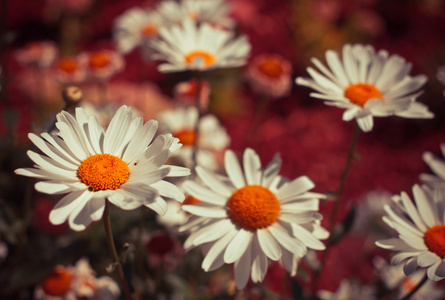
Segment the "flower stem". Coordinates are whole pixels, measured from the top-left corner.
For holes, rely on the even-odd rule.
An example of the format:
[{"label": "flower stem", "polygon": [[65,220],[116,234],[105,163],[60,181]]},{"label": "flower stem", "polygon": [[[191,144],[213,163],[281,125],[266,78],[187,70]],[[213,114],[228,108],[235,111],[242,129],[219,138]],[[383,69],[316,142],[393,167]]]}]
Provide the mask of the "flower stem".
[{"label": "flower stem", "polygon": [[199,128],[201,117],[201,95],[202,85],[203,85],[201,77],[199,71],[197,71],[195,76],[196,78],[197,89],[196,94],[196,98],[195,105],[197,112],[197,119],[196,121],[194,130],[195,134],[195,138],[193,147],[192,158],[192,167],[191,169],[193,173],[195,168],[198,165],[197,158],[199,147]]},{"label": "flower stem", "polygon": [[120,280],[125,294],[127,299],[130,300],[132,299],[132,294],[128,284],[125,278],[121,262],[117,253],[114,241],[112,232],[111,225],[109,210],[109,202],[105,199],[105,207],[103,217],[104,228],[105,230],[108,247],[113,261],[113,265],[116,267],[118,274]]},{"label": "flower stem", "polygon": [[[343,192],[352,161],[354,156],[359,130],[357,123],[355,123],[349,151],[344,170],[335,196],[336,200],[333,206],[330,217],[328,225],[328,229],[330,233],[332,233],[335,223],[337,216],[338,210],[340,206]],[[312,296],[316,299],[315,293],[318,287],[323,266],[324,266],[329,253],[332,246],[332,242],[328,239],[325,251],[323,251],[320,263],[320,269],[315,271],[314,278],[312,284]]]},{"label": "flower stem", "polygon": [[428,280],[428,277],[426,273],[424,277],[420,282],[419,282],[415,288],[411,290],[408,294],[401,299],[402,300],[407,300],[417,292]]}]

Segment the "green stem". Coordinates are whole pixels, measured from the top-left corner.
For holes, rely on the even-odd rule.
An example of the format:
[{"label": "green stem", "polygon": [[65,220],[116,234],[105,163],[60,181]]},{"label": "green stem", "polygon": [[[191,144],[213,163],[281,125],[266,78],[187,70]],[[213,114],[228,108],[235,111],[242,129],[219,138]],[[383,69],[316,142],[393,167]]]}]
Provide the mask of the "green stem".
[{"label": "green stem", "polygon": [[113,261],[113,264],[117,270],[119,278],[121,282],[125,295],[128,300],[132,300],[132,294],[128,284],[125,278],[121,262],[117,253],[114,241],[112,232],[111,225],[109,210],[109,204],[108,200],[105,200],[105,207],[103,217],[104,228],[105,230],[108,247]]},{"label": "green stem", "polygon": [[401,299],[402,300],[407,300],[417,292],[428,280],[428,277],[426,273],[424,277],[420,282],[419,282],[415,288],[411,290],[408,294]]},{"label": "green stem", "polygon": [[[358,137],[359,129],[357,123],[355,123],[349,151],[344,170],[341,179],[339,186],[336,193],[336,200],[332,209],[330,217],[328,226],[328,230],[332,233],[335,223],[339,207],[340,207],[342,196],[344,189],[346,181],[354,155]],[[318,288],[321,273],[323,266],[324,266],[332,245],[329,239],[325,250],[323,251],[320,263],[320,269],[316,270],[314,274],[314,279],[312,285],[312,296],[316,299],[315,293]]]}]

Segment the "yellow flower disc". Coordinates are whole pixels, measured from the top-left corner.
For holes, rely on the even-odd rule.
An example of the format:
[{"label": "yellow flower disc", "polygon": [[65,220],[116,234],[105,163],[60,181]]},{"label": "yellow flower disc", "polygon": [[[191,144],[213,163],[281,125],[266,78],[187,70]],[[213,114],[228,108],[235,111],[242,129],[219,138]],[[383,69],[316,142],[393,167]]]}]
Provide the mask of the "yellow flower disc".
[{"label": "yellow flower disc", "polygon": [[381,93],[377,88],[370,84],[364,83],[356,83],[358,84],[353,84],[349,86],[348,87],[345,91],[345,97],[347,98],[352,102],[359,105],[364,106],[367,101],[371,99],[382,99],[382,95]]},{"label": "yellow flower disc", "polygon": [[239,226],[245,229],[253,231],[258,229],[265,228],[275,223],[279,215],[281,208],[279,201],[273,193],[265,187],[254,185],[250,185],[243,187],[234,192],[227,203],[228,213],[232,221]]},{"label": "yellow flower disc", "polygon": [[96,154],[85,159],[80,166],[78,170],[78,175],[84,183],[88,185],[93,191],[102,190],[111,190],[118,189],[122,184],[126,182],[129,176],[129,169],[126,163],[121,159],[119,157],[108,154]]}]

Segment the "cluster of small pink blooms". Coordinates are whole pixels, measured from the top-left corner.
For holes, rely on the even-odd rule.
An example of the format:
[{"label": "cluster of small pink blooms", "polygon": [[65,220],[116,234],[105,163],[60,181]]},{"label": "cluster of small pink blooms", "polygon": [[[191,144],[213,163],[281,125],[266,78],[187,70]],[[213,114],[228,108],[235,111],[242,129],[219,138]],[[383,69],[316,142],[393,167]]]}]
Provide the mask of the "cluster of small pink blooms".
[{"label": "cluster of small pink blooms", "polygon": [[355,282],[350,281],[345,279],[343,279],[335,292],[328,291],[322,290],[318,292],[318,297],[322,300],[344,300],[348,299],[373,300],[377,300],[374,288],[370,286],[363,286]]},{"label": "cluster of small pink blooms", "polygon": [[176,266],[182,262],[182,257],[185,251],[180,243],[176,237],[163,231],[159,230],[151,233],[144,237],[145,250],[148,256],[148,262],[151,267],[158,267],[163,266],[169,271],[173,271]]},{"label": "cluster of small pink blooms", "polygon": [[226,150],[224,164],[227,176],[217,174],[200,166],[195,168],[199,181],[186,181],[182,186],[187,194],[202,202],[190,205],[183,205],[183,209],[193,215],[179,230],[191,233],[184,244],[186,251],[201,245],[205,256],[201,267],[206,271],[216,270],[225,264],[234,263],[234,276],[238,289],[243,289],[251,277],[253,282],[262,282],[270,263],[279,260],[290,274],[295,275],[299,259],[305,255],[308,249],[323,250],[326,246],[319,240],[328,237],[327,232],[321,227],[319,222],[322,217],[318,212],[319,199],[325,198],[325,195],[309,192],[315,185],[307,176],[301,176],[292,181],[278,175],[282,161],[278,155],[263,170],[258,154],[249,148],[244,151],[242,163],[244,172],[233,150]]},{"label": "cluster of small pink blooms", "polygon": [[444,237],[445,231],[445,197],[437,198],[433,190],[425,186],[414,185],[412,189],[414,200],[414,204],[406,192],[402,192],[399,196],[397,195],[392,198],[393,202],[393,206],[387,205],[384,206],[387,215],[383,217],[384,222],[392,228],[398,233],[398,237],[384,240],[380,240],[376,242],[378,247],[398,252],[390,258],[393,265],[402,265],[405,275],[409,275],[420,269],[426,270],[426,274],[430,280],[437,281],[445,278],[445,241]]},{"label": "cluster of small pink blooms", "polygon": [[51,41],[36,41],[28,44],[23,47],[16,52],[16,58],[19,63],[23,65],[34,67],[42,68],[46,68],[52,65],[57,58],[59,54],[57,46]]},{"label": "cluster of small pink blooms", "polygon": [[[384,284],[387,289],[392,290],[396,289],[398,299],[401,299],[415,288],[420,282],[425,275],[425,270],[419,270],[408,276],[404,275],[403,266],[401,265],[395,266],[389,265],[382,257],[374,257],[373,263],[378,271],[379,278]],[[409,299],[416,300],[438,300],[443,299],[445,292],[432,281],[428,281]]]},{"label": "cluster of small pink blooms", "polygon": [[174,97],[181,105],[186,106],[196,105],[196,101],[199,93],[199,100],[200,112],[204,114],[207,110],[209,101],[210,90],[210,86],[208,82],[204,80],[199,81],[195,79],[190,79],[190,80],[178,83],[174,88]]},{"label": "cluster of small pink blooms", "polygon": [[120,289],[114,280],[107,276],[96,277],[95,271],[91,267],[87,259],[82,257],[74,266],[67,267],[60,265],[56,266],[50,274],[38,285],[34,291],[34,300],[74,300],[78,299],[97,300],[105,300],[118,299],[120,293]]},{"label": "cluster of small pink blooms", "polygon": [[355,118],[362,131],[367,132],[371,131],[373,127],[373,117],[384,117],[393,115],[406,118],[423,119],[429,119],[435,117],[425,105],[415,100],[423,93],[419,90],[428,79],[425,75],[410,76],[411,64],[406,62],[404,58],[397,55],[389,55],[386,50],[377,51],[370,45],[352,44],[344,44],[341,59],[337,52],[329,49],[326,53],[326,60],[329,68],[325,67],[317,58],[311,58],[318,71],[311,67],[306,68],[311,78],[298,77],[295,82],[299,85],[306,86],[316,91],[310,94],[312,97],[324,100],[327,105],[338,107],[346,110],[343,114],[343,121],[349,121]]},{"label": "cluster of small pink blooms", "polygon": [[193,159],[193,154],[195,146],[199,147],[196,155],[197,163],[203,167],[215,170],[219,168],[218,159],[218,153],[222,153],[228,146],[230,142],[230,138],[225,129],[214,115],[210,114],[206,114],[199,119],[198,128],[196,125],[199,115],[198,109],[192,105],[188,107],[180,107],[170,110],[165,110],[159,114],[160,128],[161,132],[168,132],[172,133],[174,137],[178,138],[183,147],[175,153],[172,157],[180,160],[183,165],[190,167],[194,164]]},{"label": "cluster of small pink blooms", "polygon": [[266,95],[275,98],[279,98],[288,95],[291,89],[292,83],[291,77],[292,67],[290,62],[281,56],[276,54],[263,54],[255,57],[249,62],[246,75],[251,88],[257,93],[261,95]]}]

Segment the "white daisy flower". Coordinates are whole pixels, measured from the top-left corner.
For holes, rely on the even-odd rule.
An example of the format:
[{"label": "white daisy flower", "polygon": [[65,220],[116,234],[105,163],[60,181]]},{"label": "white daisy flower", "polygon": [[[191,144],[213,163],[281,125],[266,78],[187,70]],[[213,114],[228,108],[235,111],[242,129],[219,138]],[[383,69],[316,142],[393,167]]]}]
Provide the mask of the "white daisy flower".
[{"label": "white daisy flower", "polygon": [[86,57],[87,65],[87,71],[89,76],[93,79],[106,80],[124,69],[125,65],[125,62],[121,54],[115,51],[106,49],[87,53],[81,53]]},{"label": "white daisy flower", "polygon": [[228,177],[224,180],[218,175],[199,166],[196,169],[197,175],[204,185],[191,181],[186,181],[182,186],[187,193],[203,202],[191,205],[183,205],[184,210],[195,215],[179,230],[184,231],[195,228],[185,242],[184,246],[187,250],[202,244],[205,256],[201,267],[206,271],[214,270],[225,264],[234,263],[234,274],[237,286],[240,290],[246,285],[250,275],[253,282],[259,282],[264,279],[270,260],[277,261],[281,259],[282,264],[290,270],[295,270],[296,259],[304,256],[309,248],[321,250],[326,248],[319,239],[317,229],[322,216],[318,213],[319,199],[326,197],[322,194],[307,192],[315,186],[306,175],[290,181],[278,175],[281,164],[281,160],[278,155],[263,170],[259,157],[254,150],[247,148],[244,153],[243,158],[244,173],[233,151],[227,150],[225,154],[225,167]]},{"label": "white daisy flower", "polygon": [[117,44],[117,48],[120,52],[125,54],[130,52],[134,49],[141,46],[143,48],[143,52],[148,50],[148,46],[147,41],[158,36],[159,29],[165,24],[165,20],[157,10],[151,10],[138,7],[134,7],[126,11],[114,21],[113,34],[114,39]]},{"label": "white daisy flower", "polygon": [[[373,259],[373,263],[379,272],[379,277],[388,289],[393,290],[397,288],[398,298],[401,299],[415,288],[425,276],[425,270],[423,269],[415,272],[409,276],[405,276],[402,265],[395,266],[389,265],[382,257],[377,257]],[[415,300],[438,300],[443,299],[445,292],[441,289],[432,281],[427,281],[419,290],[412,295],[410,299]]]},{"label": "white daisy flower", "polygon": [[[184,145],[172,157],[178,158],[185,166],[189,167],[193,166],[192,156],[197,136],[195,128],[198,117],[198,111],[196,107],[180,107],[170,110],[163,111],[159,114],[160,128],[162,132],[170,132]],[[197,143],[198,147],[197,156],[197,163],[203,167],[215,170],[219,167],[216,154],[226,149],[230,142],[230,139],[225,129],[214,115],[210,114],[206,114],[200,118],[199,125],[199,135]]]},{"label": "white daisy flower", "polygon": [[159,32],[159,38],[148,41],[151,47],[160,52],[152,58],[167,61],[166,63],[159,65],[158,69],[162,72],[174,72],[188,70],[198,70],[202,71],[217,68],[225,68],[238,67],[245,64],[250,51],[250,45],[245,35],[236,37],[234,32],[216,28],[213,27],[207,23],[202,23],[198,25],[189,19],[185,19],[181,24],[174,25],[169,28],[161,28]]},{"label": "white daisy flower", "polygon": [[312,97],[325,100],[325,104],[346,109],[343,115],[343,120],[348,121],[355,118],[360,128],[367,133],[373,129],[373,117],[382,117],[394,115],[406,118],[433,118],[434,116],[425,105],[415,101],[423,92],[419,90],[428,79],[425,75],[410,76],[411,64],[406,62],[404,58],[397,55],[389,55],[387,51],[381,50],[376,53],[372,45],[344,44],[342,53],[343,59],[339,57],[338,53],[332,50],[326,51],[326,60],[330,70],[323,65],[318,59],[312,57],[312,61],[321,73],[310,67],[306,69],[312,78],[297,77],[296,83],[314,89],[317,93],[310,93]]},{"label": "white daisy flower", "polygon": [[332,292],[324,290],[319,291],[318,294],[319,298],[323,300],[347,300],[352,299],[369,300],[373,300],[377,299],[375,292],[373,288],[369,286],[361,286],[356,283],[353,283],[348,280],[342,280],[338,288],[335,292]]},{"label": "white daisy flower", "polygon": [[106,199],[115,205],[125,210],[135,209],[143,205],[152,209],[160,214],[164,214],[167,207],[162,197],[172,198],[178,201],[184,201],[184,195],[178,187],[162,179],[166,177],[189,175],[189,169],[164,164],[172,153],[181,147],[177,139],[168,134],[159,136],[153,140],[158,126],[154,119],[143,124],[142,118],[133,118],[131,108],[123,105],[117,112],[105,132],[94,116],[88,117],[82,108],[77,108],[75,117],[64,111],[58,114],[56,126],[59,130],[58,134],[41,133],[41,137],[31,133],[28,138],[46,155],[39,154],[29,150],[27,154],[35,164],[35,168],[19,168],[14,173],[44,180],[35,184],[36,191],[49,194],[67,194],[55,206],[48,217],[53,224],[61,224],[68,220],[70,227],[74,230],[84,230],[91,222],[100,220],[103,214]]},{"label": "white daisy flower", "polygon": [[414,197],[415,205],[404,191],[400,196],[394,196],[393,199],[398,209],[393,208],[388,205],[383,206],[387,214],[383,219],[389,226],[398,232],[399,237],[376,241],[376,245],[382,248],[399,252],[390,259],[393,265],[404,264],[403,270],[406,275],[412,274],[418,267],[425,268],[429,279],[436,281],[443,279],[445,276],[445,224],[445,199],[441,198],[435,198],[432,190],[426,187],[422,188],[415,184],[412,189]]},{"label": "white daisy flower", "polygon": [[[445,161],[437,157],[428,151],[423,154],[423,159],[427,165],[428,165],[435,175],[427,174],[420,174],[420,178],[425,184],[434,189],[437,197],[445,197]],[[442,155],[445,157],[445,144],[441,144],[440,147]]]},{"label": "white daisy flower", "polygon": [[231,11],[231,5],[225,0],[214,0],[210,1],[206,0],[182,0],[181,2],[171,1],[162,1],[158,7],[159,11],[164,17],[172,22],[181,22],[184,18],[188,18],[196,22],[207,22],[213,25],[226,28],[233,28],[236,24],[234,20],[229,15]]}]

